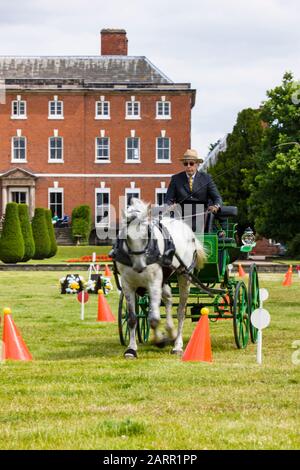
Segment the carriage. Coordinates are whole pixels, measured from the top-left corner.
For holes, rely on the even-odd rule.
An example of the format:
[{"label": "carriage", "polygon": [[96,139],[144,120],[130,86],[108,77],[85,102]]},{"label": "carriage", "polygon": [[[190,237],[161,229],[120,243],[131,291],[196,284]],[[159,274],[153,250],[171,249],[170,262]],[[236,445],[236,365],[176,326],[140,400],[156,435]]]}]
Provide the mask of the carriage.
[{"label": "carriage", "polygon": [[[252,312],[259,307],[259,282],[257,269],[254,263],[250,266],[247,286],[243,280],[238,280],[231,276],[228,267],[238,256],[241,250],[249,252],[255,244],[246,241],[244,245],[238,247],[237,238],[237,224],[233,221],[237,214],[237,208],[233,206],[221,207],[220,214],[222,218],[222,230],[217,226],[214,214],[208,212],[206,220],[204,234],[195,234],[205,247],[207,258],[204,268],[197,272],[189,273],[192,283],[186,309],[186,317],[196,322],[200,317],[202,307],[208,307],[210,312],[208,316],[212,322],[222,319],[232,319],[234,337],[237,348],[242,349],[246,347],[250,339],[254,344],[257,339],[257,329],[252,325],[250,320]],[[150,328],[148,318],[150,300],[147,292],[136,292],[135,299],[135,310],[137,317],[137,325],[136,333],[139,344],[148,342],[150,334]],[[120,293],[118,313],[118,319],[119,335],[121,344],[127,346],[129,341],[128,310],[116,268],[115,271],[115,280]],[[172,275],[168,281],[172,291],[173,301],[173,306],[178,306],[178,287],[176,275]]]}]

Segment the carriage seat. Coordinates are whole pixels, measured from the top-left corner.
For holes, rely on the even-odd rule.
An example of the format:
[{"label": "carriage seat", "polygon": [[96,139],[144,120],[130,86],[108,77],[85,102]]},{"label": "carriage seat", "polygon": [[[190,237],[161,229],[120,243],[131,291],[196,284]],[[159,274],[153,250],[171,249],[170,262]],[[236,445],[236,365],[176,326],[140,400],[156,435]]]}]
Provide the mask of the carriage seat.
[{"label": "carriage seat", "polygon": [[229,217],[236,217],[238,214],[238,208],[235,206],[222,206],[217,214],[219,216],[228,218]]},{"label": "carriage seat", "polygon": [[211,233],[213,230],[215,218],[221,222],[230,217],[236,217],[238,213],[238,210],[236,206],[222,206],[216,215],[208,211],[205,222],[205,227],[204,232],[207,233]]}]

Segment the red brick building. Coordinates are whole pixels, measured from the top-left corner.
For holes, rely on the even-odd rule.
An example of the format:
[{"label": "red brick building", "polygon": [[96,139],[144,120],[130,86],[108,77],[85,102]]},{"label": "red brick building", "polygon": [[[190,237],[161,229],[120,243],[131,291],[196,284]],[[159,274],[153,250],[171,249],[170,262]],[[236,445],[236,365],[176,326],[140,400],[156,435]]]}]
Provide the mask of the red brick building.
[{"label": "red brick building", "polygon": [[[2,90],[0,101],[0,170],[1,196],[0,207],[3,214],[7,201],[27,202],[32,215],[35,207],[48,207],[60,217],[66,214],[70,215],[75,205],[90,204],[96,226],[113,226],[118,218],[119,196],[137,195],[153,204],[162,202],[170,176],[181,169],[178,159],[190,145],[191,112],[195,99],[195,92],[188,84],[174,83],[143,56],[135,57],[127,55],[127,39],[125,30],[101,30],[101,53],[95,57],[68,56],[52,57],[0,57],[0,86]],[[109,208],[110,204],[116,208],[117,215]]]}]

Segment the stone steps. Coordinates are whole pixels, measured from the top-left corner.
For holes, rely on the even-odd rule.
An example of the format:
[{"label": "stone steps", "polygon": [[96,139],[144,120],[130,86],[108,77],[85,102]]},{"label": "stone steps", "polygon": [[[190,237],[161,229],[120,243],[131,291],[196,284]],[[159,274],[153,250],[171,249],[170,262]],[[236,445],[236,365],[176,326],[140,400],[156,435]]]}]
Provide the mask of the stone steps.
[{"label": "stone steps", "polygon": [[59,228],[55,228],[55,232],[56,240],[58,245],[69,246],[74,245],[71,234],[71,228],[69,227],[65,227]]}]

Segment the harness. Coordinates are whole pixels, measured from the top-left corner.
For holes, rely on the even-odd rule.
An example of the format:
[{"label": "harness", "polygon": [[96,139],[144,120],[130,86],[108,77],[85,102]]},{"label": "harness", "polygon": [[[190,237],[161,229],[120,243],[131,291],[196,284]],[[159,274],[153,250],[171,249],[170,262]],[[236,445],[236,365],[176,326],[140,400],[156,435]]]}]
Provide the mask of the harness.
[{"label": "harness", "polygon": [[[135,251],[130,248],[128,244],[127,239],[124,235],[124,231],[121,231],[118,236],[109,255],[116,262],[118,262],[124,265],[132,267],[131,255],[140,255],[145,254],[146,258],[146,264],[149,265],[156,263],[160,264],[163,267],[171,267],[173,257],[175,253],[175,246],[172,237],[166,228],[159,222],[148,226],[148,240],[144,249],[139,251]],[[164,250],[162,254],[160,252],[157,239],[154,233],[154,227],[158,227],[164,239]]]},{"label": "harness", "polygon": [[[188,267],[176,252],[174,242],[167,228],[159,221],[155,221],[154,223],[148,226],[148,240],[146,246],[143,250],[137,251],[131,250],[125,237],[121,237],[122,231],[118,236],[109,255],[113,260],[114,264],[114,271],[118,289],[121,290],[117,274],[118,272],[116,262],[132,267],[131,255],[146,255],[146,265],[157,263],[162,267],[163,273],[163,283],[165,283],[174,272],[188,276],[191,282],[212,297],[216,294],[221,294],[226,291],[223,289],[215,289],[204,285],[193,273],[196,262],[196,252],[194,252],[192,263]],[[164,250],[163,254],[160,253],[157,240],[154,233],[154,227],[158,227],[164,239]],[[179,267],[177,268],[171,265],[174,256],[179,262]],[[127,250],[123,249],[125,244]]]}]

